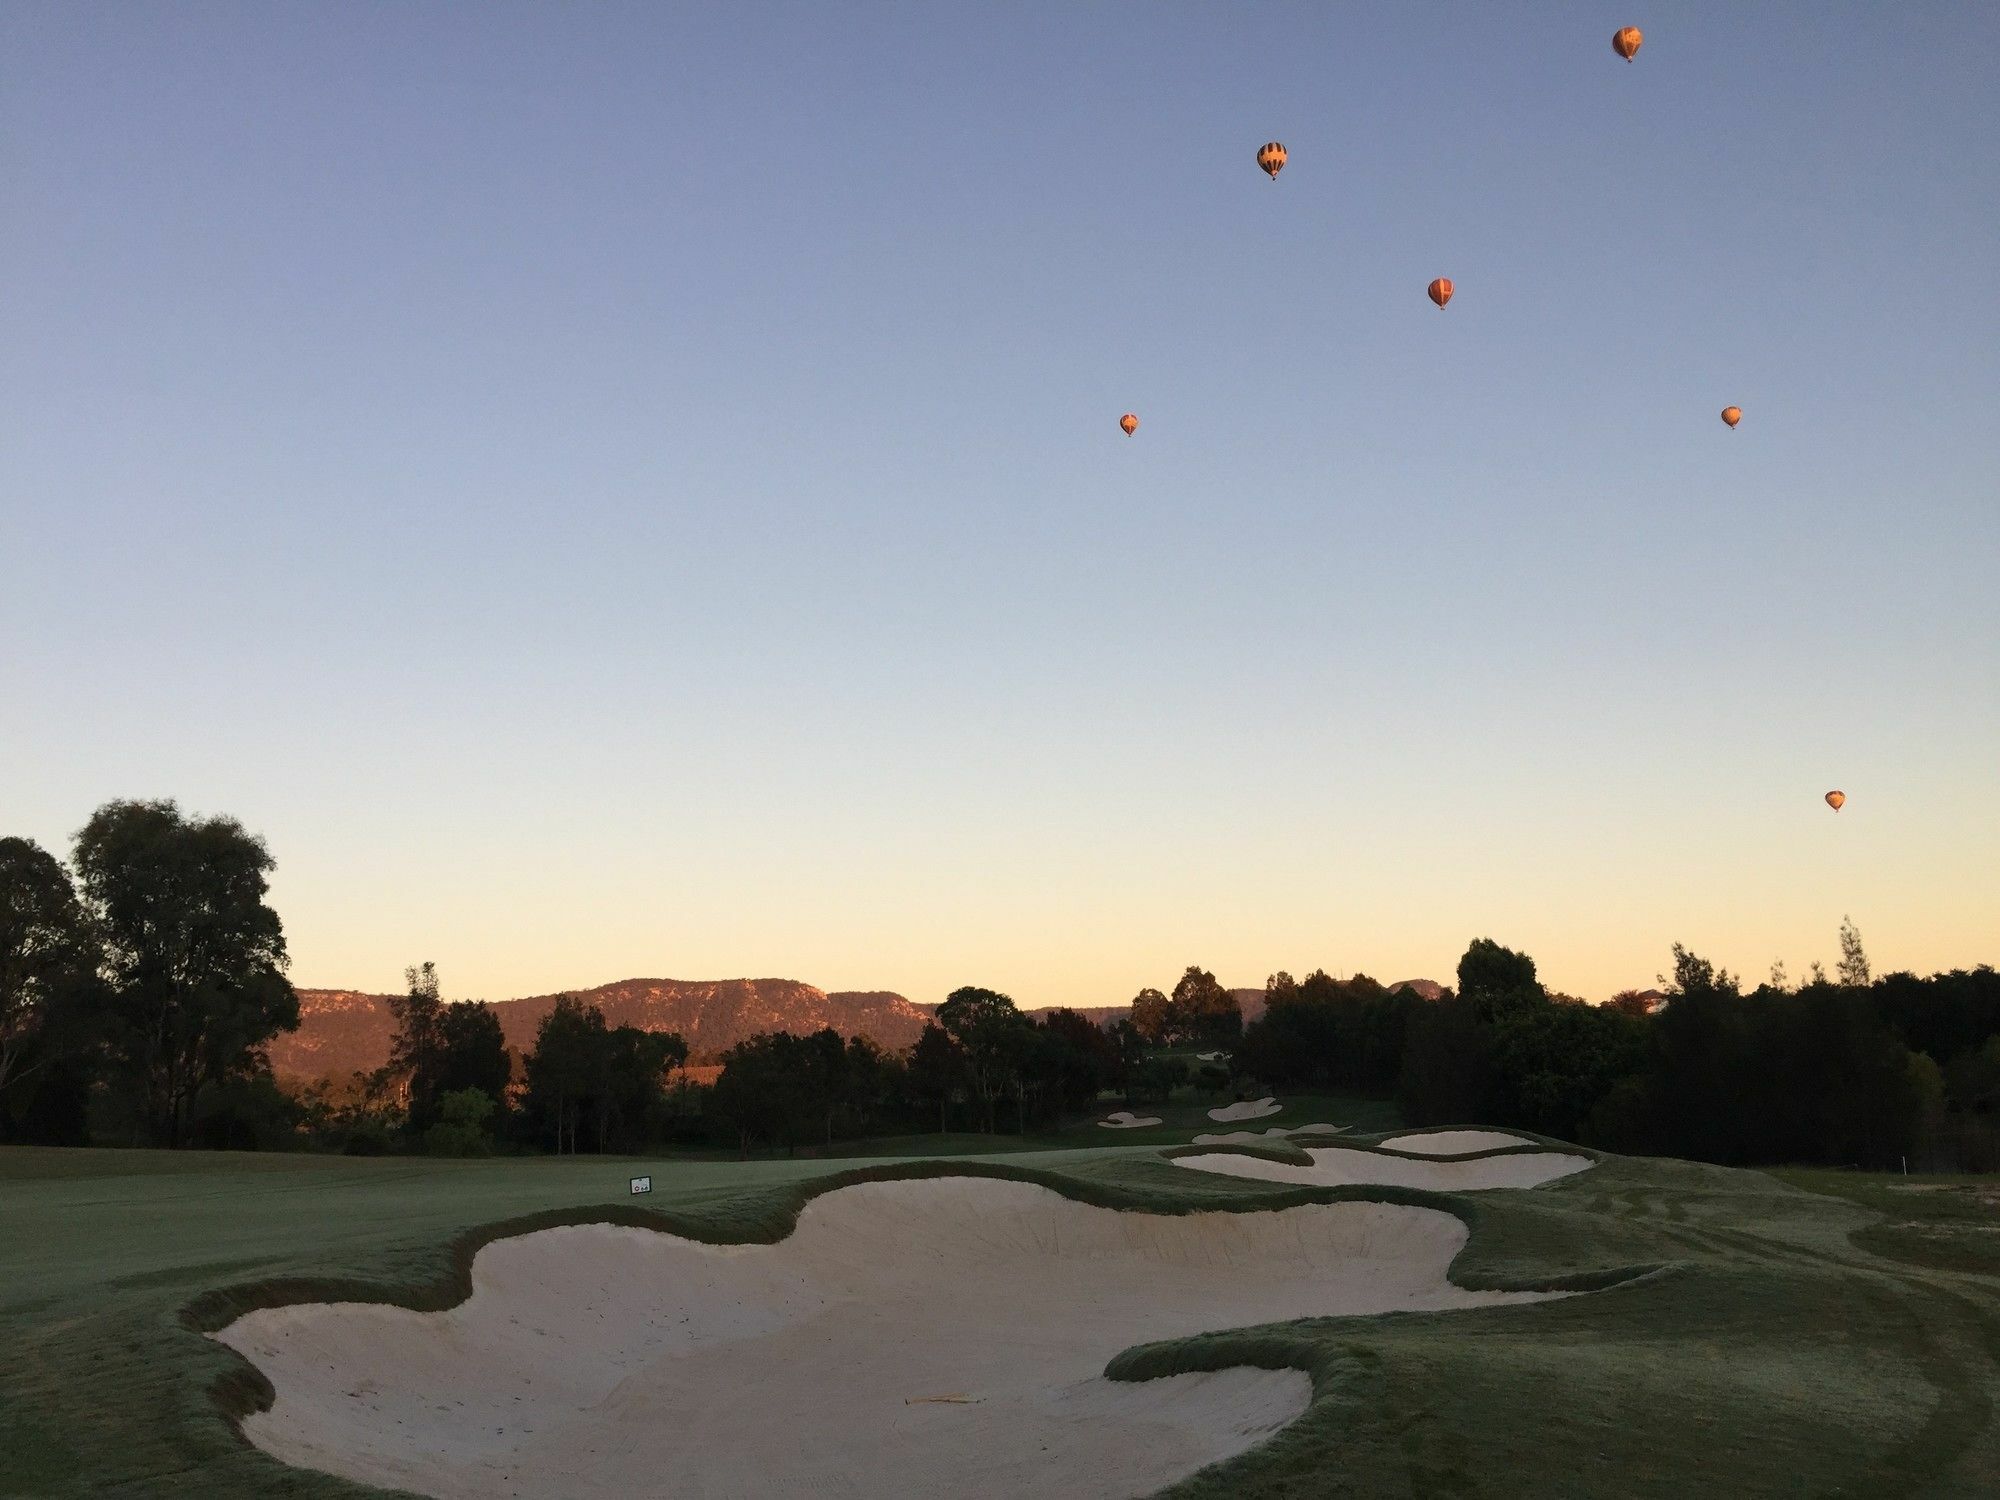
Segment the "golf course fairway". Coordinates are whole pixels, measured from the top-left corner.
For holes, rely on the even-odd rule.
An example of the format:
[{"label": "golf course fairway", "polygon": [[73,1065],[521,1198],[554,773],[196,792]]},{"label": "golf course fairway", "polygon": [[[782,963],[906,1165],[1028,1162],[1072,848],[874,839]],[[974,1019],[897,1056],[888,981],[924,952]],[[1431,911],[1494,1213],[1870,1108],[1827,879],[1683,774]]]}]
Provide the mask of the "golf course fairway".
[{"label": "golf course fairway", "polygon": [[[245,1420],[272,1409],[273,1384],[215,1335],[246,1315],[300,1304],[381,1302],[432,1314],[468,1304],[474,1257],[492,1241],[578,1223],[670,1230],[659,1242],[779,1246],[818,1196],[867,1182],[958,1181],[847,1201],[893,1206],[904,1234],[932,1201],[964,1220],[985,1204],[1066,1224],[1073,1205],[1164,1215],[1221,1210],[1266,1214],[1313,1204],[1386,1204],[1423,1213],[1382,1223],[1456,1225],[1445,1242],[1450,1300],[1413,1311],[1365,1312],[1221,1298],[1214,1323],[1179,1312],[1168,1336],[1115,1344],[1101,1369],[1060,1373],[1113,1386],[1199,1372],[1291,1372],[1305,1409],[1159,1492],[1177,1497],[1384,1496],[1986,1495],[2000,1466],[2000,1266],[1991,1201],[1945,1178],[1918,1182],[1833,1172],[1761,1173],[1582,1152],[1557,1141],[1528,1141],[1497,1153],[1574,1152],[1592,1164],[1535,1187],[1443,1192],[1389,1185],[1307,1186],[1179,1166],[1158,1146],[866,1160],[435,1160],[0,1148],[0,1495],[23,1496],[357,1497],[386,1491],[276,1460],[244,1437]],[[994,1315],[965,1329],[967,1371],[1002,1357],[1010,1332],[992,1263],[965,1259],[966,1295]],[[658,1494],[723,1493],[673,1465],[698,1445],[659,1433]],[[1026,1325],[1064,1294],[1026,1279],[1003,1289]],[[1172,1259],[1178,1230],[1097,1218]],[[751,1435],[789,1420],[776,1399],[734,1405]],[[1476,1161],[1496,1153],[1414,1149],[1404,1133],[1392,1153]],[[1311,1167],[1305,1152],[1275,1143],[1253,1157]],[[871,1267],[899,1253],[888,1231],[864,1251]],[[1283,1392],[1238,1373],[1219,1392]],[[644,1172],[654,1191],[633,1199],[626,1182]],[[1369,1150],[1384,1138],[1347,1135],[1342,1148]],[[944,1294],[953,1273],[942,1263],[926,1273]],[[858,1472],[848,1493],[875,1494]]]}]

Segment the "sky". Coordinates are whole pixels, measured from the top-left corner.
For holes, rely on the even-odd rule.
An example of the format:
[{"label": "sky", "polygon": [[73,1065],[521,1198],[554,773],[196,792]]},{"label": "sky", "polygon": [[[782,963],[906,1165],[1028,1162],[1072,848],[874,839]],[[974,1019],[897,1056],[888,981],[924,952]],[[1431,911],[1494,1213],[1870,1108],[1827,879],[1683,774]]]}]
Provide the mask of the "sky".
[{"label": "sky", "polygon": [[[61,852],[101,802],[154,797],[237,818],[267,841],[296,984],[382,990],[434,959],[448,995],[500,998],[638,977],[786,977],[931,1001],[975,983],[1035,1004],[1117,1004],[1196,963],[1241,986],[1279,969],[1445,979],[1477,936],[1529,951],[1550,986],[1596,1000],[1669,970],[1674,941],[1750,975],[1833,960],[1850,915],[1880,972],[2000,961],[2000,322],[1988,285],[2000,236],[2000,6],[1973,4],[623,5],[0,4],[0,828]],[[1291,156],[1275,183],[1253,161],[1275,138]],[[1623,24],[1646,32],[1630,65],[1609,44]]]}]

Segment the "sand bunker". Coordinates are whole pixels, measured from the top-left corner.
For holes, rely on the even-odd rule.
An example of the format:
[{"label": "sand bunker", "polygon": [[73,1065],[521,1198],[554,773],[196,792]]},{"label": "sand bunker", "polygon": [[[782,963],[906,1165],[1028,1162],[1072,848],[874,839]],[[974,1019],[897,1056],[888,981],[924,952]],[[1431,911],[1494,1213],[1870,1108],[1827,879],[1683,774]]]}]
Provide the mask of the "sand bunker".
[{"label": "sand bunker", "polygon": [[450,1500],[595,1496],[895,1495],[1123,1497],[1148,1493],[1251,1446],[1303,1412],[1311,1391],[1303,1372],[1242,1369],[1123,1384],[1101,1378],[1108,1359],[1135,1343],[1302,1317],[1537,1301],[1558,1294],[1469,1292],[1444,1277],[1467,1235],[1461,1221],[1440,1211],[1377,1203],[1314,1204],[1275,1212],[1148,1215],[1083,1206],[1038,1185],[978,1178],[936,1178],[855,1185],[813,1199],[789,1238],[772,1246],[707,1246],[660,1232],[601,1225],[554,1229],[492,1243],[476,1256],[468,1301],[437,1314],[352,1302],[254,1311],[214,1336],[255,1363],[274,1383],[276,1404],[242,1423],[251,1442],[284,1461]]},{"label": "sand bunker", "polygon": [[1229,1123],[1266,1117],[1281,1112],[1282,1106],[1273,1098],[1267,1097],[1257,1101],[1242,1101],[1207,1111],[1209,1119],[1219,1122]]},{"label": "sand bunker", "polygon": [[1346,1131],[1350,1127],[1327,1124],[1312,1124],[1293,1128],[1273,1127],[1261,1132],[1243,1131],[1198,1134],[1193,1137],[1193,1145],[1225,1145],[1266,1144],[1295,1137],[1332,1135]]},{"label": "sand bunker", "polygon": [[1462,1191],[1532,1187],[1585,1169],[1594,1164],[1589,1158],[1564,1153],[1527,1152],[1467,1161],[1417,1161],[1351,1148],[1306,1148],[1312,1165],[1296,1165],[1242,1155],[1209,1153],[1171,1158],[1173,1166],[1301,1186],[1394,1185],[1439,1191]]},{"label": "sand bunker", "polygon": [[1380,1143],[1383,1148],[1405,1152],[1438,1155],[1452,1155],[1535,1144],[1520,1137],[1500,1132],[1483,1130],[1457,1130],[1398,1136]]},{"label": "sand bunker", "polygon": [[1138,1117],[1127,1111],[1117,1111],[1098,1123],[1101,1128],[1122,1129],[1134,1129],[1160,1125],[1163,1120],[1159,1117]]}]

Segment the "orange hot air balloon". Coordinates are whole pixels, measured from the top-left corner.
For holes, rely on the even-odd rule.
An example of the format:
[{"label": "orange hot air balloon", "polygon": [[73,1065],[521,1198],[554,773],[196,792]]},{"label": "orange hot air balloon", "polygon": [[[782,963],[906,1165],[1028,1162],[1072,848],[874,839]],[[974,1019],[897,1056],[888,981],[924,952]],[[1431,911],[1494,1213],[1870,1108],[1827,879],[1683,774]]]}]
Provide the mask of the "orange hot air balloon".
[{"label": "orange hot air balloon", "polygon": [[1638,28],[1627,26],[1614,33],[1613,43],[1614,51],[1630,63],[1643,42],[1643,34]]},{"label": "orange hot air balloon", "polygon": [[1133,413],[1128,413],[1121,417],[1119,425],[1127,436],[1133,435],[1139,424],[1138,418]]},{"label": "orange hot air balloon", "polygon": [[1730,406],[1723,409],[1721,413],[1721,418],[1727,426],[1733,429],[1737,426],[1741,419],[1742,413],[1740,407]]},{"label": "orange hot air balloon", "polygon": [[1834,811],[1839,811],[1846,800],[1844,792],[1837,790],[1832,790],[1825,794],[1825,800]]},{"label": "orange hot air balloon", "polygon": [[1447,278],[1437,278],[1429,285],[1428,296],[1442,310],[1453,296],[1453,283]]},{"label": "orange hot air balloon", "polygon": [[1257,163],[1268,175],[1274,181],[1288,159],[1286,149],[1280,142],[1272,141],[1261,147],[1256,156]]}]

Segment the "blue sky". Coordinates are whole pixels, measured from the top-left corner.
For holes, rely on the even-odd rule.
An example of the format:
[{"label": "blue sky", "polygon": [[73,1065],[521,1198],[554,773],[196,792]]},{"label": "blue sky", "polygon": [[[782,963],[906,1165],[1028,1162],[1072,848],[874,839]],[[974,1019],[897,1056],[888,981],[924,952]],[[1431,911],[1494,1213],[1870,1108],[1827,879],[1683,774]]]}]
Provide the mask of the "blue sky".
[{"label": "blue sky", "polygon": [[[1990,961],[2000,922],[2000,318],[1983,283],[2000,236],[1996,9],[1990,5],[1427,5],[0,6],[0,695],[0,824],[59,849],[101,800],[152,795],[238,816],[269,839],[298,982],[376,988],[434,957],[450,992],[502,996],[627,976],[773,974],[936,999],[958,982],[997,984],[1030,1003],[1114,1003],[1196,961],[1243,985],[1277,968],[1444,975],[1475,935],[1527,947],[1553,982],[1591,997],[1653,978],[1677,939],[1738,967],[1827,957],[1849,912],[1883,967]],[[1252,160],[1274,137],[1291,152],[1276,184]],[[1608,44],[1620,24],[1647,32],[1630,66]]]}]

